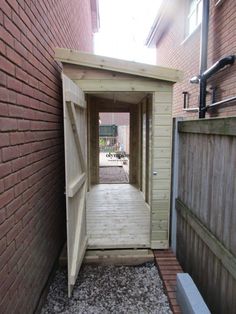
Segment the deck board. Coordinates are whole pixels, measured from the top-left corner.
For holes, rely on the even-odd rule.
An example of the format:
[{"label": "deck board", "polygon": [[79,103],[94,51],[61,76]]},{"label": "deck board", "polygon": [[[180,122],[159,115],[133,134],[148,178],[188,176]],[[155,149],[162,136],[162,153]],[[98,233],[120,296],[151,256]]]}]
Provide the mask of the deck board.
[{"label": "deck board", "polygon": [[135,187],[129,184],[99,184],[92,187],[88,195],[87,202],[87,222],[88,244],[89,248],[131,248],[150,247],[150,211],[149,207],[144,200],[141,192]]}]

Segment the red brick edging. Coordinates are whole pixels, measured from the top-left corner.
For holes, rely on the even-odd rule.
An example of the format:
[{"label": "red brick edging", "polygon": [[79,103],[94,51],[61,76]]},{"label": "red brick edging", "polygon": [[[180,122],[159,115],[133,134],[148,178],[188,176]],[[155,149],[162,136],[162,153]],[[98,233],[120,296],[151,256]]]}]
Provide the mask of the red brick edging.
[{"label": "red brick edging", "polygon": [[176,297],[176,274],[178,273],[182,273],[183,271],[174,253],[170,250],[154,250],[154,252],[155,262],[159,271],[161,278],[163,281],[163,285],[169,301],[172,310],[174,314],[180,314],[181,310],[177,302]]}]

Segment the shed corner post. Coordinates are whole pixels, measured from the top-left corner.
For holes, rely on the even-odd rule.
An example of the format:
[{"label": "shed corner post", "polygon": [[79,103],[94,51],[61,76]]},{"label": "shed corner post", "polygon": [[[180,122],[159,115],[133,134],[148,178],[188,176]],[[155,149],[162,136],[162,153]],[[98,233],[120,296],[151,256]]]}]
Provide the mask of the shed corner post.
[{"label": "shed corner post", "polygon": [[151,208],[152,206],[151,219],[151,249],[169,249],[169,229],[171,186],[171,168],[172,146],[172,85],[162,82],[159,86],[159,90],[153,93],[152,127],[152,170],[151,172],[152,180]]}]

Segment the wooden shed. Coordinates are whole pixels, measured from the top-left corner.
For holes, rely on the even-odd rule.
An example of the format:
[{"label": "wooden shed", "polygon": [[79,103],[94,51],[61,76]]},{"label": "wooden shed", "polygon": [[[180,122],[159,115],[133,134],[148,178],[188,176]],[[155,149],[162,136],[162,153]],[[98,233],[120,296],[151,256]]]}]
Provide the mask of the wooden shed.
[{"label": "wooden shed", "polygon": [[[142,248],[163,249],[169,246],[170,187],[171,181],[172,127],[172,92],[173,84],[180,79],[181,73],[177,70],[148,65],[89,54],[67,49],[57,48],[55,58],[63,63],[63,97],[66,185],[67,230],[68,287],[70,295],[78,274],[86,249],[109,249]],[[130,112],[130,165],[129,184],[99,184],[99,139],[99,112]]]}]

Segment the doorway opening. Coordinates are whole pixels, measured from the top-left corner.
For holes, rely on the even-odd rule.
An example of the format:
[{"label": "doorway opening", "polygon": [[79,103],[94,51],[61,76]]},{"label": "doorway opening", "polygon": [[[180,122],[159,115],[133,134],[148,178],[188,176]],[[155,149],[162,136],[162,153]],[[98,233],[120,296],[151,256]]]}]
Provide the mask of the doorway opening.
[{"label": "doorway opening", "polygon": [[99,112],[99,183],[110,184],[114,183],[118,184],[125,183],[129,183],[129,173],[130,139],[130,112]]},{"label": "doorway opening", "polygon": [[[150,242],[151,215],[150,208],[150,187],[149,189],[151,159],[150,148],[150,134],[151,130],[149,126],[152,118],[152,98],[148,93],[134,92],[109,92],[105,93],[89,94],[87,98],[88,108],[88,134],[89,192],[86,203],[86,215],[88,242],[88,246],[89,250],[108,249],[150,248]],[[128,175],[128,180],[122,181],[113,174],[116,168],[124,170],[128,166],[126,172]],[[125,156],[116,156],[116,153],[125,152]],[[121,129],[127,129],[126,135],[122,134]],[[102,177],[102,171],[107,171],[107,176]],[[100,157],[105,155],[105,161]]]}]

